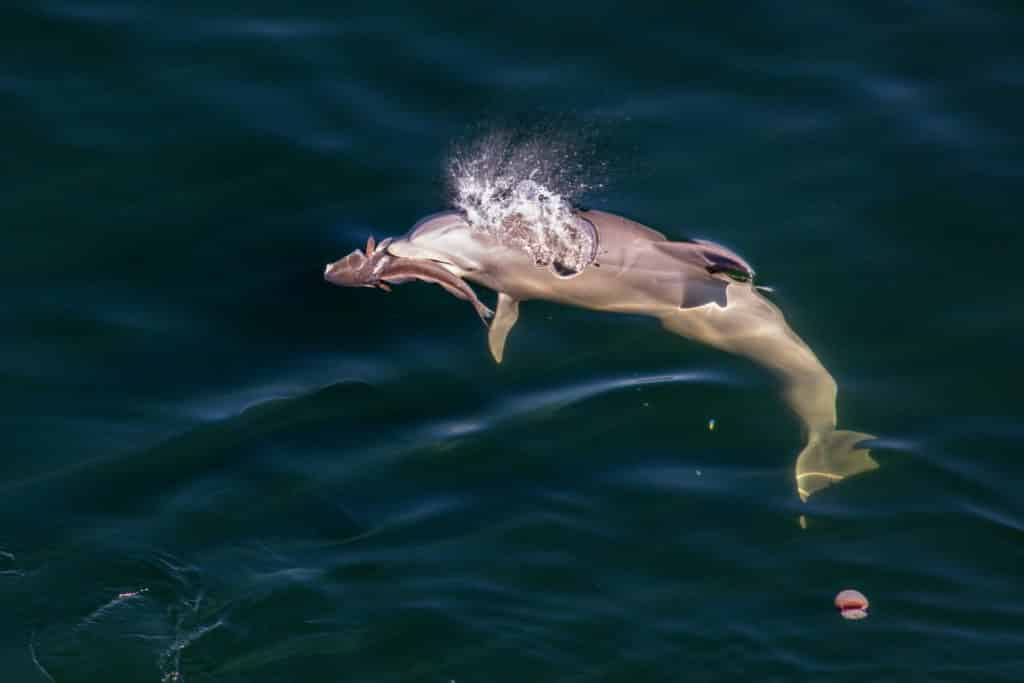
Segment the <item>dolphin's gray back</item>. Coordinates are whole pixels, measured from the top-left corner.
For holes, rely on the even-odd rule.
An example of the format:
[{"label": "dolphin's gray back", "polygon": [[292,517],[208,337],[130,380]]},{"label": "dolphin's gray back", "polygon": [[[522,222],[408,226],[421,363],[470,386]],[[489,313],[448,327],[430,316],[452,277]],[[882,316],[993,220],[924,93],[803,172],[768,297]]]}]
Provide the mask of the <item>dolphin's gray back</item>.
[{"label": "dolphin's gray back", "polygon": [[416,222],[407,234],[406,239],[410,240],[427,237],[433,234],[440,234],[455,229],[463,229],[468,228],[468,224],[462,213],[454,210],[449,210],[429,215]]},{"label": "dolphin's gray back", "polygon": [[608,239],[659,241],[667,241],[666,236],[660,232],[622,216],[598,210],[579,211],[579,215],[586,219],[598,227],[599,233],[604,233]]},{"label": "dolphin's gray back", "polygon": [[754,271],[742,257],[727,248],[712,242],[700,240],[669,241],[663,233],[621,216],[600,211],[592,210],[579,213],[585,218],[595,225],[598,229],[600,244],[604,246],[606,252],[644,243],[651,243],[658,250],[679,262],[707,269],[713,274],[717,272],[732,272],[745,274],[747,280],[752,279]]},{"label": "dolphin's gray back", "polygon": [[542,298],[591,308],[658,315],[666,309],[698,307],[710,303],[725,307],[727,300],[727,286],[735,281],[729,274],[752,272],[744,260],[726,248],[711,243],[669,241],[664,234],[625,217],[591,209],[577,214],[596,228],[598,239],[597,260],[577,276],[566,279],[556,277],[546,268],[538,267],[524,250],[501,246],[481,231],[472,229],[461,212],[447,211],[431,215],[416,223],[406,237],[392,245],[391,251],[398,256],[429,258],[458,265],[460,275],[523,300]]},{"label": "dolphin's gray back", "polygon": [[[677,242],[668,240],[665,235],[644,225],[617,215],[599,211],[587,211],[580,214],[596,226],[599,236],[599,252],[596,267],[590,268],[570,285],[573,289],[588,290],[580,293],[593,300],[591,306],[608,309],[647,312],[653,309],[692,308],[711,303],[724,307],[727,302],[727,286],[749,280],[754,275],[747,262],[727,248],[712,243],[696,241]],[[734,275],[747,273],[747,277],[730,277]]]}]

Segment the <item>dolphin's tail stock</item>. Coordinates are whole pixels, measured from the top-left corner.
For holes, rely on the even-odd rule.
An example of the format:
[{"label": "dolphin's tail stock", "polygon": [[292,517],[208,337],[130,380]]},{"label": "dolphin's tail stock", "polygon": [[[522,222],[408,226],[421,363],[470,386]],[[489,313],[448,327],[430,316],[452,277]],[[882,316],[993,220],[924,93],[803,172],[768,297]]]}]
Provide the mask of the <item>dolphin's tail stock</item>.
[{"label": "dolphin's tail stock", "polygon": [[849,477],[878,468],[878,463],[872,458],[868,449],[859,447],[862,442],[876,438],[868,434],[843,430],[832,430],[825,433],[811,434],[807,445],[800,453],[796,461],[795,474],[798,493],[803,501],[820,490]]}]

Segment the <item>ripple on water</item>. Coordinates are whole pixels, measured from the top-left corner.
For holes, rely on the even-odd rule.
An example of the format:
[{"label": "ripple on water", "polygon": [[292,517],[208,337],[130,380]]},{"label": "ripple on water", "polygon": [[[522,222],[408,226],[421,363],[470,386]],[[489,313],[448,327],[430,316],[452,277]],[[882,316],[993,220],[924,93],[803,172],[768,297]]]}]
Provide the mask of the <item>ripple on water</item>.
[{"label": "ripple on water", "polygon": [[[162,553],[152,553],[129,560],[123,555],[77,555],[67,550],[53,556],[45,570],[30,578],[25,590],[44,606],[46,616],[32,633],[29,642],[31,658],[40,673],[57,680],[95,680],[119,678],[127,672],[153,672],[154,680],[163,675],[181,676],[183,651],[206,633],[224,624],[226,617],[217,606],[208,603],[202,572]],[[66,584],[68,571],[75,575],[84,591],[76,592]],[[97,656],[112,649],[119,654],[114,658]],[[140,583],[124,583],[133,579]]]},{"label": "ripple on water", "polygon": [[597,379],[556,388],[517,396],[497,403],[494,407],[477,415],[433,424],[426,428],[426,435],[436,438],[467,435],[486,431],[504,423],[532,413],[553,410],[582,402],[594,397],[627,388],[661,384],[708,383],[723,383],[727,381],[724,374],[708,370],[687,371]]},{"label": "ripple on water", "polygon": [[227,420],[252,410],[278,403],[284,408],[290,401],[311,399],[321,392],[350,385],[368,387],[392,383],[398,377],[399,368],[381,363],[373,358],[360,358],[352,354],[340,355],[305,359],[299,367],[290,367],[261,382],[255,382],[247,386],[235,387],[220,395],[202,397],[184,404],[185,410],[191,415],[201,420],[214,422]]}]

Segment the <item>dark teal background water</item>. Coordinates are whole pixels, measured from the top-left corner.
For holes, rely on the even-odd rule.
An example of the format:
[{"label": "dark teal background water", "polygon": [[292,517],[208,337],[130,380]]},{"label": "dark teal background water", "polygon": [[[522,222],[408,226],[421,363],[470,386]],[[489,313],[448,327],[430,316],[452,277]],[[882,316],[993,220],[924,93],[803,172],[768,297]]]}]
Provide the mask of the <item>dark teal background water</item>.
[{"label": "dark teal background water", "polygon": [[[1024,177],[1024,13],[1017,2],[759,3],[653,12],[610,3],[481,5],[155,2],[37,2],[0,10],[0,226],[0,423],[5,437],[0,475],[0,678],[4,681],[702,681],[721,680],[1024,681],[1024,546],[1020,199]],[[587,200],[678,236],[698,235],[728,244],[752,262],[793,325],[839,379],[841,425],[879,435],[879,470],[799,503],[791,475],[801,436],[770,377],[755,366],[665,334],[652,321],[534,303],[525,305],[502,366],[493,365],[473,311],[434,286],[406,285],[392,293],[332,288],[321,280],[322,266],[374,235],[397,234],[444,205],[442,164],[449,148],[480,124],[522,116],[593,134],[610,183]],[[844,587],[859,587],[873,602],[867,622],[842,621],[830,603]]]}]

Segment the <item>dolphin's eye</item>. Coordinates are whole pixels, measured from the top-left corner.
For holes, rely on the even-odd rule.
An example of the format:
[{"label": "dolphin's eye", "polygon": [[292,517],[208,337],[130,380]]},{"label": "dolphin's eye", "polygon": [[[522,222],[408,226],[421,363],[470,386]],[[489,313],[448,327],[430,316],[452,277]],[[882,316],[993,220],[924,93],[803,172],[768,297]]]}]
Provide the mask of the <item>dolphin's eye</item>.
[{"label": "dolphin's eye", "polygon": [[722,273],[726,275],[736,282],[749,282],[751,278],[748,272],[742,270],[722,268],[713,267],[709,267],[708,270],[711,273]]},{"label": "dolphin's eye", "polygon": [[744,265],[732,259],[722,255],[710,252],[704,252],[704,255],[710,263],[706,268],[709,274],[721,273],[738,282],[750,282],[753,275]]}]

